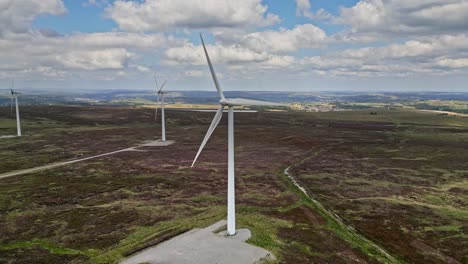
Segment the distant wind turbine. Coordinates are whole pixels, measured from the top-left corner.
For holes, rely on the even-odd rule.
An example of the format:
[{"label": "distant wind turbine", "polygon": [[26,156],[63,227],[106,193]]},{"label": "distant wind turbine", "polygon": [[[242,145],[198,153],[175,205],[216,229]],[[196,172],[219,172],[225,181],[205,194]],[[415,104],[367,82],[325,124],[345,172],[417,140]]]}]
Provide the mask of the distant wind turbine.
[{"label": "distant wind turbine", "polygon": [[20,117],[19,110],[18,99],[18,95],[22,93],[16,92],[12,89],[10,89],[11,95],[11,111],[12,113],[13,105],[13,100],[15,101],[16,111],[17,130],[17,135],[18,137],[22,136],[21,131]]},{"label": "distant wind turbine", "polygon": [[224,109],[227,105],[228,109],[228,192],[227,199],[228,197],[227,212],[227,235],[232,236],[236,234],[235,211],[235,188],[234,143],[234,106],[282,106],[284,105],[270,102],[237,98],[231,99],[225,98],[223,91],[219,83],[205,45],[202,35],[200,33],[200,37],[203,47],[208,65],[210,69],[212,77],[220,99],[219,104],[220,104],[218,109],[207,132],[192,164],[193,167],[204,147],[215,129],[219,123],[222,117]]},{"label": "distant wind turbine", "polygon": [[[162,137],[162,142],[165,142],[166,140],[165,122],[165,118],[164,99],[164,95],[167,93],[162,91],[167,81],[164,82],[161,87],[159,87],[156,76],[154,78],[156,85],[157,89],[158,103],[160,104],[161,110],[161,117]],[[158,106],[156,106],[155,113],[155,122],[157,119],[157,114]]]}]

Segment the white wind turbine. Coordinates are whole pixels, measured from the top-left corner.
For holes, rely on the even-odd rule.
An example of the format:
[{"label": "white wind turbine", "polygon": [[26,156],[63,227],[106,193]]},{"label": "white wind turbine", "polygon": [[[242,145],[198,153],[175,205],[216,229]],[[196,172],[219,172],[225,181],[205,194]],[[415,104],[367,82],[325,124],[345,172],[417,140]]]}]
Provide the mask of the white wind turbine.
[{"label": "white wind turbine", "polygon": [[208,140],[219,123],[222,117],[225,106],[228,107],[228,193],[227,197],[228,202],[227,209],[227,235],[231,236],[236,234],[235,211],[235,182],[234,149],[234,106],[283,106],[282,104],[246,99],[237,98],[231,99],[225,98],[223,91],[220,86],[215,72],[206,48],[202,35],[200,33],[200,37],[213,80],[220,98],[219,107],[215,115],[192,164],[192,168]]},{"label": "white wind turbine", "polygon": [[13,100],[15,101],[16,111],[17,130],[17,136],[19,137],[22,135],[21,130],[20,118],[19,111],[18,99],[18,95],[22,93],[15,92],[13,89],[10,89],[11,95],[11,112],[13,112]]},{"label": "white wind turbine", "polygon": [[[158,102],[160,103],[161,109],[161,117],[162,137],[162,142],[165,142],[166,140],[165,122],[165,118],[164,99],[164,95],[167,93],[162,91],[167,81],[164,82],[160,88],[159,86],[156,77],[154,77],[154,78],[156,85],[158,92],[157,90]],[[155,113],[155,122],[157,119],[157,114],[158,106],[156,106]]]}]

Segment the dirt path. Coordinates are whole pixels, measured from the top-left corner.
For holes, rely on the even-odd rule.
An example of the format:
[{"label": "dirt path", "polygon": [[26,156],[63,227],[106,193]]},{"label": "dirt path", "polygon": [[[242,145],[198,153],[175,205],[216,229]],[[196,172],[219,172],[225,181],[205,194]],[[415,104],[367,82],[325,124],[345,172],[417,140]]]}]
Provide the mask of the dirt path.
[{"label": "dirt path", "polygon": [[164,142],[157,140],[155,141],[149,141],[139,145],[132,147],[127,148],[106,153],[88,157],[69,161],[61,162],[54,163],[46,165],[33,168],[4,173],[0,175],[0,180],[5,178],[22,175],[35,172],[41,171],[58,167],[75,163],[88,160],[111,155],[123,152],[132,151],[144,151],[136,148],[145,146],[154,147],[163,147],[168,146],[176,142],[171,140]]},{"label": "dirt path", "polygon": [[14,135],[3,135],[5,136],[0,136],[0,139],[9,138],[13,138],[18,136]]},{"label": "dirt path", "polygon": [[97,158],[114,154],[127,151],[133,151],[136,149],[133,147],[129,148],[127,148],[102,154],[97,155],[89,157],[63,162],[59,162],[46,165],[28,169],[21,170],[0,174],[0,179],[26,174],[35,172],[54,168],[62,166],[79,162]]},{"label": "dirt path", "polygon": [[[353,241],[357,243],[358,247],[360,247],[364,252],[369,251],[369,246],[374,252],[374,257],[382,263],[405,263],[389,253],[383,248],[377,244],[358,233],[354,227],[350,225],[345,224],[339,216],[333,212],[327,209],[306,190],[292,175],[289,171],[293,168],[300,165],[306,160],[313,157],[307,157],[299,162],[290,166],[284,170],[284,173],[292,184],[306,196],[307,198],[320,213],[328,218],[327,220],[333,225],[340,230],[336,230],[339,235],[340,233],[342,237],[349,242]],[[320,153],[316,153],[317,156]]]}]

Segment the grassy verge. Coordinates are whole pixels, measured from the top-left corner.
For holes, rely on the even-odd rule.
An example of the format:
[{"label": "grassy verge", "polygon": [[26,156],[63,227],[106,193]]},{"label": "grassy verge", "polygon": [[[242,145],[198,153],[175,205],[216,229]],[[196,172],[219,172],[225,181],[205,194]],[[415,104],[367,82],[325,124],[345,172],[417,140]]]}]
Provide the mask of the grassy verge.
[{"label": "grassy verge", "polygon": [[243,213],[237,215],[237,220],[239,228],[248,228],[252,231],[252,236],[247,242],[270,251],[274,255],[278,257],[280,256],[280,250],[284,243],[277,235],[277,230],[282,227],[290,227],[293,225],[289,221],[273,218],[260,214],[241,214]]},{"label": "grassy verge", "polygon": [[84,255],[89,257],[93,257],[99,254],[99,252],[93,249],[81,250],[72,249],[63,247],[50,242],[50,241],[42,239],[34,239],[30,241],[25,241],[17,242],[9,244],[0,244],[0,250],[8,250],[26,248],[35,248],[37,247],[45,249],[54,254],[63,255]]},{"label": "grassy verge", "polygon": [[[298,196],[305,205],[314,209],[327,221],[328,227],[332,230],[341,238],[350,244],[352,247],[357,248],[370,257],[382,263],[407,263],[399,257],[390,254],[374,242],[366,238],[360,234],[353,228],[344,224],[338,216],[328,210],[320,203],[303,192],[291,179],[288,174],[278,171],[278,175],[282,175],[281,178],[288,188]],[[286,168],[285,172],[287,172]]]}]

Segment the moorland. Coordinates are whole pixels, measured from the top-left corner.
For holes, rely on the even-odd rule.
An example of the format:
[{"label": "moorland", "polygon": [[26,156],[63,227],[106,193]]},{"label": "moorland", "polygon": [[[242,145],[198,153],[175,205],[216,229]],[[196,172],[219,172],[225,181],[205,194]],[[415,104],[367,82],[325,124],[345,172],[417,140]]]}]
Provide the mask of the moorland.
[{"label": "moorland", "polygon": [[[281,263],[467,263],[468,243],[468,163],[468,117],[405,109],[365,109],[330,113],[278,112],[236,113],[236,179],[238,226],[250,228],[254,236],[247,242],[270,250]],[[225,217],[227,170],[226,117],[222,120],[195,167],[191,169],[191,163],[214,113],[169,109],[167,113],[167,137],[176,143],[166,147],[146,147],[52,169],[0,179],[0,263],[113,263],[130,254],[196,227],[207,226]],[[0,174],[55,162],[75,159],[139,145],[147,141],[159,139],[161,125],[154,121],[154,109],[141,107],[87,106],[24,106],[22,110],[24,137],[0,139]],[[0,135],[14,134],[15,123],[7,107],[2,107],[0,118]],[[303,193],[287,174],[295,180],[308,194]]]}]

